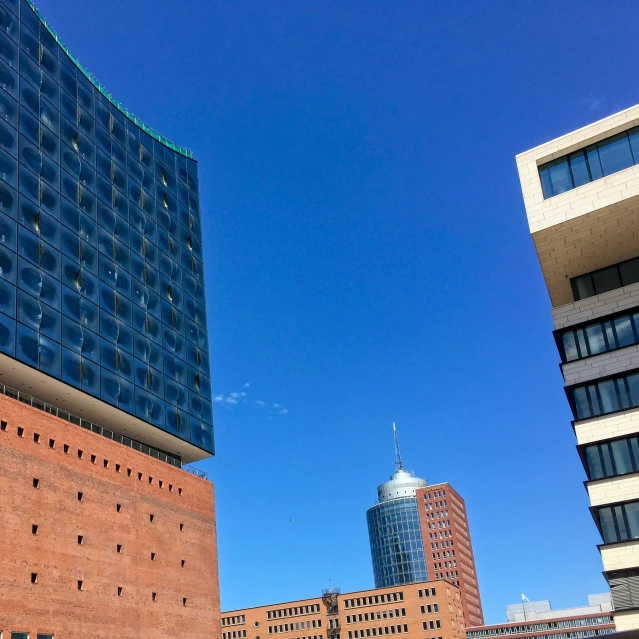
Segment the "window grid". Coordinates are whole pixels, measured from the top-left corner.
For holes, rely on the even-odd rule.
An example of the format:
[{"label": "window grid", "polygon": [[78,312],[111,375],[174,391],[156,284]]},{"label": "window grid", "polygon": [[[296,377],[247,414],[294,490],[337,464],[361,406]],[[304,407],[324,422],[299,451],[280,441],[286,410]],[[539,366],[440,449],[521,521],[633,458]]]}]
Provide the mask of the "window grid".
[{"label": "window grid", "polygon": [[6,239],[0,246],[0,351],[84,391],[208,451],[213,451],[210,381],[197,172],[197,164],[163,145],[123,115],[78,69],[24,2],[18,43],[5,36],[0,57],[0,70],[15,80],[0,97],[0,107],[7,116],[0,121],[0,232]]}]

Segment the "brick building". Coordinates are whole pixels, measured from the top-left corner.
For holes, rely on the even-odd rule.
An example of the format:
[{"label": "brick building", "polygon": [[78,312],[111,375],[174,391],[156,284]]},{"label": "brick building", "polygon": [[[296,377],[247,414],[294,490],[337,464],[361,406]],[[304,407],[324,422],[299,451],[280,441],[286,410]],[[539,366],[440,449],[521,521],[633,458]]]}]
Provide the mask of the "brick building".
[{"label": "brick building", "polygon": [[219,636],[219,595],[213,487],[204,473],[187,465],[213,455],[214,448],[197,164],[189,151],[172,143],[130,114],[74,58],[29,0],[0,0],[0,531],[0,636],[4,639],[74,639],[78,637],[151,638]]},{"label": "brick building", "polygon": [[131,638],[146,637],[201,637],[204,629],[219,626],[219,600],[213,488],[211,482],[12,398],[0,395],[0,529],[4,532],[0,560],[0,629],[3,638],[10,639],[12,632],[51,634],[58,639],[86,636]]},{"label": "brick building", "polygon": [[458,587],[446,581],[430,582],[346,593],[331,589],[322,597],[223,612],[222,617],[222,639],[357,639],[398,636],[408,639],[461,639],[465,637],[462,601]]},{"label": "brick building", "polygon": [[447,483],[440,483],[421,488],[416,491],[424,542],[427,571],[430,579],[446,579],[457,585],[460,589],[467,626],[483,624],[483,615],[466,509],[464,499]]}]

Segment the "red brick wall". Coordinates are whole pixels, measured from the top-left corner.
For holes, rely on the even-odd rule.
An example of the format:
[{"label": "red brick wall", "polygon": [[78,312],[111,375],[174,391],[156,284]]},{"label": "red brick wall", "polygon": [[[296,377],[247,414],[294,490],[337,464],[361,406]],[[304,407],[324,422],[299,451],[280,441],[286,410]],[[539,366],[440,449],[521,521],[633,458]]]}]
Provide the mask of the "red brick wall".
[{"label": "red brick wall", "polygon": [[[425,551],[428,575],[430,579],[447,579],[446,573],[457,572],[459,577],[449,577],[448,580],[460,586],[466,627],[483,625],[484,622],[473,551],[464,499],[447,482],[422,488],[417,491],[417,497]],[[426,515],[437,512],[449,515],[429,520]],[[450,526],[443,529],[437,527],[438,522],[450,522]],[[455,557],[444,557],[444,552],[455,550]],[[445,531],[451,535],[445,539],[439,538],[439,533]],[[452,541],[453,546],[443,548],[441,542]],[[432,504],[435,509],[426,511],[425,504]],[[446,494],[440,497],[434,495],[440,490]],[[437,533],[437,539],[430,539],[430,533]],[[457,566],[445,567],[452,562]],[[438,544],[438,548],[431,548],[434,543]],[[438,552],[442,556],[438,558],[434,557]],[[429,530],[429,524],[436,527]],[[432,499],[425,499],[430,494]]]},{"label": "red brick wall", "polygon": [[[398,639],[461,639],[465,637],[462,605],[459,589],[450,583],[432,581],[407,585],[347,593],[342,593],[338,598],[338,614],[341,639],[360,639],[361,635],[372,639],[372,631],[375,627],[375,639],[390,637]],[[222,616],[222,630],[227,639],[300,639],[327,638],[329,620],[336,617],[329,616],[321,598],[315,598],[224,612]],[[307,613],[302,610],[295,614],[295,608],[319,605],[319,613]],[[385,595],[393,600],[368,604],[368,597],[376,598]],[[295,624],[310,622],[311,628],[295,629]],[[320,626],[312,627],[313,622],[321,622]],[[434,611],[433,603],[438,605],[438,612]],[[428,590],[428,596],[423,596],[424,590]],[[397,631],[397,625],[401,625],[401,632]],[[435,627],[430,629],[431,620]],[[358,621],[361,613],[363,621]],[[394,626],[394,634],[389,630]],[[405,617],[400,613],[405,610]],[[396,593],[398,600],[393,599]]]},{"label": "red brick wall", "polygon": [[[15,400],[0,396],[0,418],[7,426],[0,434],[0,630],[8,637],[11,631],[52,633],[58,639],[98,638],[139,639],[220,637],[219,591],[213,484],[174,467]],[[31,573],[37,573],[37,583],[31,584]],[[34,443],[34,432],[40,435],[40,443]],[[33,478],[39,479],[39,488],[33,488]],[[17,435],[18,427],[25,429],[22,438]],[[38,526],[37,536],[31,533],[33,524]],[[78,591],[78,580],[83,580],[83,591]],[[78,545],[78,535],[83,535],[83,545]]]}]

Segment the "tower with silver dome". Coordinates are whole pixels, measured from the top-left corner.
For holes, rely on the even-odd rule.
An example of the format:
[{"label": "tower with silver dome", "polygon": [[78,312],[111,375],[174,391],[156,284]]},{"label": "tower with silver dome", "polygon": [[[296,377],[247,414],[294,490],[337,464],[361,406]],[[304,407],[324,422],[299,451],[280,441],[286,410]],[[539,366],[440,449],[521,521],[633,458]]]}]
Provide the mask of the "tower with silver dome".
[{"label": "tower with silver dome", "polygon": [[400,452],[395,424],[393,424],[396,457],[395,462],[396,470],[389,480],[378,486],[378,502],[367,511],[367,517],[375,584],[376,588],[390,587],[424,581],[428,579],[424,547],[416,494],[416,490],[427,486],[427,482],[404,470]]}]

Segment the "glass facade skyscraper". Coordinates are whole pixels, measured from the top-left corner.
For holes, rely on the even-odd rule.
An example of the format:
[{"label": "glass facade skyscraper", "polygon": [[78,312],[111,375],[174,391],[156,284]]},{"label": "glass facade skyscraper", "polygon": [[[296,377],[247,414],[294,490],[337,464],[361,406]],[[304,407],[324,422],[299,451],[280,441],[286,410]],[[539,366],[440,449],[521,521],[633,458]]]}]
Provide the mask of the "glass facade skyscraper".
[{"label": "glass facade skyscraper", "polygon": [[367,519],[375,584],[375,588],[381,588],[424,581],[428,579],[423,538],[416,494],[416,490],[427,485],[425,481],[413,476],[401,468],[388,481],[378,486],[378,503],[367,511]]},{"label": "glass facade skyscraper", "polygon": [[6,373],[1,382],[11,385],[15,362],[28,366],[40,391],[28,391],[54,404],[65,401],[64,409],[100,423],[101,404],[117,408],[125,418],[119,419],[112,410],[108,428],[180,458],[198,459],[214,452],[197,162],[188,151],[169,142],[132,116],[77,62],[27,0],[2,0],[0,7],[0,309],[0,367]]}]

